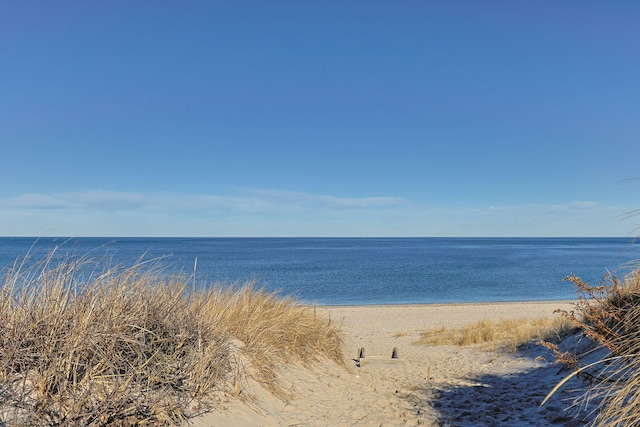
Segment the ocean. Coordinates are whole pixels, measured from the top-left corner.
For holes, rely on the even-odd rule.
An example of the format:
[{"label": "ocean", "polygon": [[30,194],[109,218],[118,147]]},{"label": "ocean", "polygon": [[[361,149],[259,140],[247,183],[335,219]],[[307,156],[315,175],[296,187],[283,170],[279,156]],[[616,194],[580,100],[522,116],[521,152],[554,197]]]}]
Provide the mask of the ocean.
[{"label": "ocean", "polygon": [[40,259],[55,248],[59,256],[87,256],[108,263],[128,266],[140,259],[149,260],[168,274],[181,273],[195,279],[198,286],[209,286],[214,283],[239,284],[254,280],[261,287],[294,297],[305,303],[325,305],[357,305],[557,300],[576,299],[573,284],[562,280],[567,276],[575,275],[592,284],[597,284],[609,271],[621,276],[630,271],[635,260],[640,259],[639,246],[627,238],[46,238],[0,237],[0,269],[10,268],[16,260],[27,255],[30,262]]}]

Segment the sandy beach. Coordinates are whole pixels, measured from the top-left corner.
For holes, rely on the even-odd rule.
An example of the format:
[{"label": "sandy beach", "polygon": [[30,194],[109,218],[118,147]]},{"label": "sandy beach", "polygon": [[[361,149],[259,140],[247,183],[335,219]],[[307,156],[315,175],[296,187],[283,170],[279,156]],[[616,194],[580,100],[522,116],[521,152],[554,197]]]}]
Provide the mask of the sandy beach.
[{"label": "sandy beach", "polygon": [[[347,336],[345,347],[345,368],[326,361],[313,362],[307,367],[296,365],[284,367],[279,381],[288,393],[282,400],[274,397],[252,380],[246,378],[240,392],[241,399],[231,396],[225,401],[223,411],[205,415],[193,421],[195,426],[463,426],[576,426],[584,424],[566,411],[568,394],[559,393],[541,409],[539,404],[547,393],[567,374],[543,347],[537,345],[516,353],[476,347],[437,346],[415,345],[421,331],[442,326],[456,327],[484,319],[516,319],[554,316],[554,310],[573,308],[570,301],[533,302],[439,305],[360,306],[317,307],[317,313],[342,324]],[[361,347],[366,355],[359,367],[356,362]],[[399,359],[390,359],[394,346],[398,352]]]}]

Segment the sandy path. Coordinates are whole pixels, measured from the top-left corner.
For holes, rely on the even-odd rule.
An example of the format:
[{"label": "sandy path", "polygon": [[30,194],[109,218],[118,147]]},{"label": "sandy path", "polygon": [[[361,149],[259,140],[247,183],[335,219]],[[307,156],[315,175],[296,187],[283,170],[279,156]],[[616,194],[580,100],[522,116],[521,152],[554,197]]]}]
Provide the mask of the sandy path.
[{"label": "sandy path", "polygon": [[[422,330],[443,326],[460,326],[482,319],[551,317],[556,309],[573,307],[570,302],[532,302],[479,304],[335,307],[322,307],[317,310],[334,321],[342,322],[348,338],[345,347],[347,370],[324,361],[310,370],[292,365],[282,376],[283,384],[292,391],[286,402],[276,399],[262,391],[256,384],[247,384],[245,394],[255,396],[251,411],[244,405],[232,402],[224,413],[205,416],[196,421],[196,426],[322,426],[326,425],[341,426],[520,426],[583,425],[563,411],[567,403],[560,400],[566,396],[560,393],[545,407],[539,408],[540,401],[564,375],[543,348],[535,346],[524,352],[513,354],[483,350],[476,347],[426,346],[414,344]],[[390,356],[394,346],[398,349],[400,361],[380,361],[370,356]],[[354,360],[360,347],[365,347],[365,362],[358,368]]]}]

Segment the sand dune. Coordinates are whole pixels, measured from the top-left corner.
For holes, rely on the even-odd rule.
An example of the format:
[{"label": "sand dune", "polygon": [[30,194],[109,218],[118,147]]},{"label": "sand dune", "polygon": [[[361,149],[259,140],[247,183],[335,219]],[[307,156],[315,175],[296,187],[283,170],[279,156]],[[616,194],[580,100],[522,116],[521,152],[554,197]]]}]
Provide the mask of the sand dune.
[{"label": "sand dune", "polygon": [[[209,414],[194,421],[196,426],[445,426],[577,426],[585,423],[564,409],[570,404],[571,390],[558,393],[541,409],[539,404],[552,387],[567,374],[541,346],[535,346],[515,354],[472,347],[414,345],[422,330],[443,326],[460,326],[483,319],[512,319],[552,316],[555,310],[571,308],[571,302],[530,302],[478,304],[334,307],[318,307],[318,312],[343,325],[348,337],[345,346],[346,368],[322,360],[308,367],[290,366],[283,368],[281,381],[288,393],[284,399],[275,398],[254,382],[245,380],[241,395],[244,399],[229,398],[223,411]],[[365,348],[365,358],[360,367],[355,366],[359,348]],[[393,347],[398,349],[399,359],[390,360]]]}]

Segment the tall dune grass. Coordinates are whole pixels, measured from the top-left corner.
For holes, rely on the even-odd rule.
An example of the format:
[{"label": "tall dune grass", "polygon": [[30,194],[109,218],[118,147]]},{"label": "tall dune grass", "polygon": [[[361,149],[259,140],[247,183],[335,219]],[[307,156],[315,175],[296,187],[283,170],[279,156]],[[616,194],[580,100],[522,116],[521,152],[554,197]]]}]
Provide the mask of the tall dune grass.
[{"label": "tall dune grass", "polygon": [[[640,270],[635,270],[622,280],[612,275],[607,276],[599,286],[591,286],[577,277],[571,277],[567,279],[575,284],[579,299],[573,311],[563,313],[578,323],[583,332],[604,351],[604,356],[594,361],[587,359],[583,355],[561,350],[556,346],[549,346],[557,352],[559,360],[565,363],[575,370],[571,377],[577,374],[587,380],[588,388],[581,400],[584,403],[598,399],[600,403],[594,413],[593,425],[604,426],[630,426],[640,425]],[[557,390],[564,381],[556,387],[551,394]]]},{"label": "tall dune grass", "polygon": [[[53,253],[30,267],[18,264],[4,270],[0,283],[0,420],[10,425],[176,425],[203,412],[216,409],[219,396],[225,391],[238,394],[241,388],[238,382],[243,369],[273,392],[280,392],[277,381],[279,366],[294,361],[310,363],[320,356],[342,363],[342,333],[339,326],[316,315],[312,307],[304,307],[289,299],[258,289],[251,283],[238,287],[215,286],[206,290],[194,289],[192,281],[182,276],[169,276],[141,261],[130,267],[101,267],[104,261],[79,257],[60,260]],[[239,357],[249,366],[238,364]]]}]

